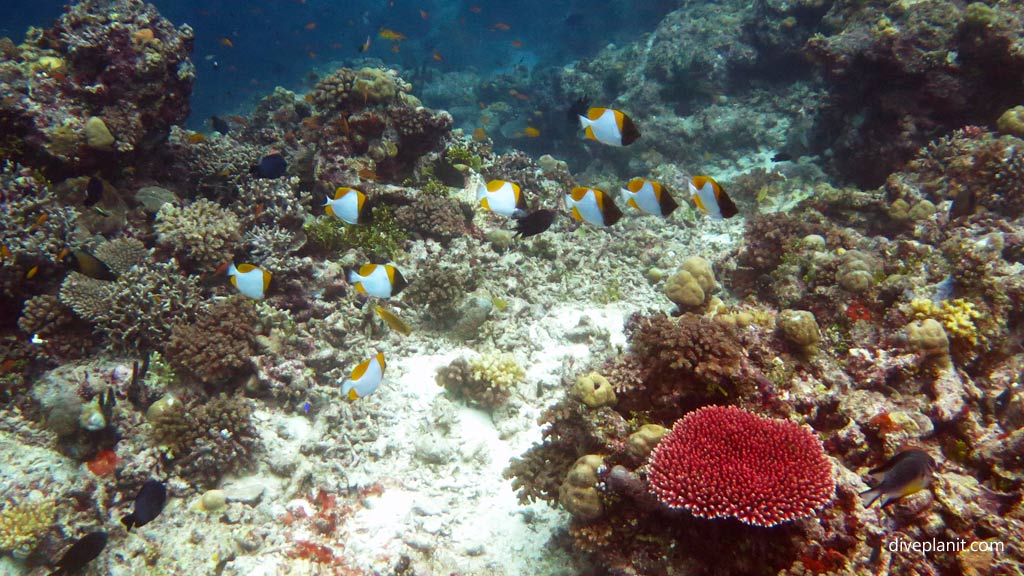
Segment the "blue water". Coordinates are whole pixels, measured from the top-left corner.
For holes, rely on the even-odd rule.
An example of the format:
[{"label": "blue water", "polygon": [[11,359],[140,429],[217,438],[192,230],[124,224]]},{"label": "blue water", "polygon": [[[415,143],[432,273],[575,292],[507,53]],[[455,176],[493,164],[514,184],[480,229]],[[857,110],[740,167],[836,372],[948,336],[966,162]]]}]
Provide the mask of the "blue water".
[{"label": "blue water", "polygon": [[[200,129],[211,115],[242,113],[277,85],[303,92],[339,66],[360,64],[369,58],[406,71],[423,68],[444,71],[472,69],[484,77],[518,64],[529,66],[560,66],[596,52],[609,43],[624,43],[652,30],[663,15],[677,3],[667,0],[629,2],[609,0],[442,1],[430,0],[273,0],[246,2],[219,0],[154,0],[162,15],[176,24],[190,24],[196,35],[193,57],[197,70],[189,128]],[[47,27],[60,15],[64,3],[52,1],[9,0],[0,27],[0,34],[21,42],[28,25]],[[378,37],[381,27],[403,33],[408,39],[394,43]],[[358,47],[370,36],[370,50],[360,54]],[[443,75],[426,75],[439,82]]]}]

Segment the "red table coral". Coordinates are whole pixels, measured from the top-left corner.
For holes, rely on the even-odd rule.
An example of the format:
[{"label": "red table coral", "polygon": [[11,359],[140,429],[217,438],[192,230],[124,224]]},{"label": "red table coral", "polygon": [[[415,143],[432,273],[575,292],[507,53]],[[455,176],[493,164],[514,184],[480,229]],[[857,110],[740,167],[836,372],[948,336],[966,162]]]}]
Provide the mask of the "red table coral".
[{"label": "red table coral", "polygon": [[745,523],[758,526],[771,526],[810,515],[830,501],[834,493],[832,469],[819,440],[812,431],[793,422],[762,417],[734,406],[708,406],[690,413],[678,420],[652,453],[648,465],[649,488],[663,503],[673,508],[684,508],[696,516],[706,518],[734,517]]}]

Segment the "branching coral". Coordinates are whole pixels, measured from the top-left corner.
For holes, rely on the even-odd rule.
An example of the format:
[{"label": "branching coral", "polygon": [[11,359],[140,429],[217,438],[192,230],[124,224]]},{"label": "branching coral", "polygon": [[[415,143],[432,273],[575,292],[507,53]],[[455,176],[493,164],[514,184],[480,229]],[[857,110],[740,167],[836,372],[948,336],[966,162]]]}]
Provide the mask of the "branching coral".
[{"label": "branching coral", "polygon": [[102,262],[116,275],[123,274],[136,265],[147,261],[151,256],[150,252],[140,240],[127,237],[120,237],[104,243],[96,248],[94,255]]},{"label": "branching coral", "polygon": [[75,209],[57,205],[53,193],[39,174],[10,162],[3,162],[0,166],[0,199],[3,207],[0,211],[0,244],[9,252],[0,268],[0,293],[10,297],[24,287],[26,274],[34,265],[43,267],[58,265],[57,256],[69,243],[78,215]]},{"label": "branching coral", "polygon": [[457,309],[467,294],[476,289],[476,277],[472,274],[459,273],[453,265],[440,262],[436,262],[425,265],[403,293],[403,301],[418,308],[430,325],[450,329],[458,320]]},{"label": "branching coral", "polygon": [[472,211],[467,205],[451,198],[433,195],[424,195],[409,205],[398,208],[395,213],[396,223],[403,228],[423,237],[434,239],[446,245],[450,240],[466,233],[469,228],[469,223],[472,217]]},{"label": "branching coral", "polygon": [[748,385],[740,378],[743,350],[735,327],[696,314],[688,313],[676,319],[661,315],[643,316],[635,313],[626,323],[626,331],[630,339],[629,361],[637,366],[642,383],[634,388],[619,389],[617,409],[625,413],[629,411],[651,410],[657,419],[673,421],[689,408],[694,408],[714,400],[734,399],[744,393]]},{"label": "branching coral", "polygon": [[539,420],[541,424],[551,424],[543,429],[544,441],[536,444],[521,456],[512,460],[502,475],[511,481],[520,503],[525,504],[540,500],[554,507],[559,499],[561,486],[567,474],[579,457],[585,454],[602,453],[606,448],[593,433],[593,424],[596,420],[595,413],[576,400],[563,400],[545,411]]},{"label": "branching coral", "polygon": [[170,337],[172,328],[177,323],[192,321],[203,300],[197,278],[183,275],[174,262],[146,262],[133,267],[113,281],[98,280],[76,272],[69,273],[60,290],[60,300],[82,318],[96,324],[98,329],[107,336],[114,348],[142,351],[161,350]]},{"label": "branching coral", "polygon": [[305,233],[301,231],[295,231],[275,225],[259,225],[247,231],[243,239],[253,262],[259,262],[260,266],[277,276],[293,271],[298,265],[292,255],[304,246],[307,238]]},{"label": "branching coral", "polygon": [[886,183],[887,193],[891,196],[908,196],[908,201],[923,196],[937,204],[969,193],[975,196],[977,204],[1012,218],[1020,216],[1024,211],[1024,190],[1018,184],[1024,177],[1024,141],[1014,136],[998,137],[978,126],[968,126],[934,140],[919,150],[916,156],[901,172],[891,175]]},{"label": "branching coral", "polygon": [[913,299],[910,304],[912,316],[918,320],[930,318],[940,321],[946,332],[954,341],[958,339],[973,347],[986,337],[979,330],[976,323],[983,316],[974,303],[961,299],[945,300],[938,304],[926,299]]},{"label": "branching coral", "polygon": [[155,229],[158,235],[158,243],[173,250],[175,254],[185,260],[195,270],[204,272],[214,270],[221,264],[231,259],[241,238],[240,223],[233,213],[204,198],[180,209],[169,203],[160,208],[156,216]]},{"label": "branching coral", "polygon": [[159,447],[173,462],[179,475],[187,481],[205,487],[213,486],[222,476],[251,461],[254,451],[259,447],[259,434],[251,418],[253,409],[251,403],[243,397],[221,395],[207,402],[176,403],[154,414],[150,435],[152,443]]},{"label": "branching coral", "polygon": [[256,325],[258,318],[252,303],[239,296],[212,305],[206,310],[199,313],[195,324],[178,324],[173,327],[166,351],[166,357],[179,371],[190,374],[205,384],[222,384],[245,371],[255,350]]},{"label": "branching coral", "polygon": [[19,557],[24,557],[31,553],[42,538],[53,526],[56,516],[56,503],[52,498],[48,498],[35,491],[16,501],[7,501],[0,510],[0,550],[5,550]]},{"label": "branching coral", "polygon": [[525,373],[512,354],[504,353],[491,353],[479,355],[469,360],[458,358],[447,366],[439,369],[436,376],[437,383],[457,397],[463,398],[471,405],[492,409],[504,403],[510,396],[512,387],[524,378]]},{"label": "branching coral", "polygon": [[19,329],[29,337],[42,342],[39,346],[46,355],[62,360],[76,359],[88,353],[94,346],[87,324],[75,316],[69,308],[60,302],[57,296],[47,294],[33,297],[25,302],[21,316],[18,321]]}]

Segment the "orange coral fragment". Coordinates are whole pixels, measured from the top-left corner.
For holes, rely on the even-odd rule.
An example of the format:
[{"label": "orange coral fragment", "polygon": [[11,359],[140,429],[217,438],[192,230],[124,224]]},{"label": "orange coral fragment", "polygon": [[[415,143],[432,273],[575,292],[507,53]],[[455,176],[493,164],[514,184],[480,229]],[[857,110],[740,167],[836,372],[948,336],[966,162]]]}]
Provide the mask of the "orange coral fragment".
[{"label": "orange coral fragment", "polygon": [[91,460],[86,463],[87,467],[95,476],[104,476],[113,472],[120,460],[112,450],[102,450]]}]

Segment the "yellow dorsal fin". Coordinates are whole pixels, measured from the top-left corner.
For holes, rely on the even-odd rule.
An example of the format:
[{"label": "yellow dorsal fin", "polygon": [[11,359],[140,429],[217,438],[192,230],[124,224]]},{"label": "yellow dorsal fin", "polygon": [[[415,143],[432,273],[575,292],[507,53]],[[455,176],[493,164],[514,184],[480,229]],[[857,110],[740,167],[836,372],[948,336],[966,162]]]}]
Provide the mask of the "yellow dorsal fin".
[{"label": "yellow dorsal fin", "polygon": [[595,107],[591,108],[587,111],[587,118],[593,121],[597,120],[603,115],[606,109],[604,108],[599,108]]},{"label": "yellow dorsal fin", "polygon": [[359,268],[358,273],[361,276],[366,277],[373,273],[377,266],[376,264],[365,264]]},{"label": "yellow dorsal fin", "polygon": [[237,265],[236,268],[240,273],[246,273],[258,268],[254,264],[244,263],[243,264]]},{"label": "yellow dorsal fin", "polygon": [[486,187],[489,192],[495,192],[499,190],[506,182],[502,180],[492,180],[487,183]]},{"label": "yellow dorsal fin", "polygon": [[583,187],[579,187],[571,189],[570,196],[573,200],[577,202],[581,201],[586,194],[590,189]]},{"label": "yellow dorsal fin", "polygon": [[368,368],[369,364],[371,360],[369,359],[358,364],[355,369],[351,372],[350,379],[354,382],[356,382],[362,378],[365,374]]},{"label": "yellow dorsal fin", "polygon": [[642,188],[645,181],[639,177],[634,179],[630,180],[627,186],[627,189],[632,192],[636,193]]}]

